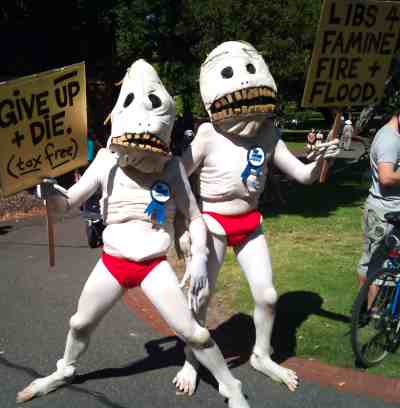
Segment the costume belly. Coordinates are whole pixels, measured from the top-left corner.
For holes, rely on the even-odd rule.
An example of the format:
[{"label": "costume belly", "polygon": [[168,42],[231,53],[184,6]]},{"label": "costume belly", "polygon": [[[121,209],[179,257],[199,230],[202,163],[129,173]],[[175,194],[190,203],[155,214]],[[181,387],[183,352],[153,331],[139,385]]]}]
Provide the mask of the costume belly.
[{"label": "costume belly", "polygon": [[111,274],[119,283],[123,287],[127,289],[139,286],[151,271],[163,261],[167,258],[164,256],[141,262],[135,262],[127,259],[115,257],[104,252],[102,254],[102,260],[107,269]]},{"label": "costume belly", "polygon": [[137,262],[141,262],[161,256],[166,255],[171,243],[171,238],[173,235],[173,227],[169,219],[163,226],[154,225],[150,222],[141,220],[132,220],[130,221],[107,225],[103,233],[103,238],[104,244],[103,249],[108,254],[119,258],[123,258]]},{"label": "costume belly", "polygon": [[239,215],[223,215],[213,212],[208,212],[206,211],[202,214],[207,214],[217,221],[225,231],[228,245],[233,247],[237,246],[243,242],[247,237],[257,229],[261,222],[262,217],[259,211],[255,210]]}]

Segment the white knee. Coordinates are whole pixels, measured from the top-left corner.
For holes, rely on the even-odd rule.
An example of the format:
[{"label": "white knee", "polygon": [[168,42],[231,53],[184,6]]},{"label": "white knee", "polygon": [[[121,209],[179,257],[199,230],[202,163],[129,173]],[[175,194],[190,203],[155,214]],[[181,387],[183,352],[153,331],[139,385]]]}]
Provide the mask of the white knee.
[{"label": "white knee", "polygon": [[210,339],[210,335],[209,331],[205,328],[197,324],[196,324],[193,329],[190,335],[184,336],[187,343],[194,347],[200,347],[204,346],[208,343]]},{"label": "white knee", "polygon": [[92,325],[93,322],[92,322],[77,313],[70,318],[70,329],[77,333],[84,333],[88,331]]},{"label": "white knee", "polygon": [[274,287],[269,287],[262,291],[260,299],[256,300],[256,302],[264,306],[274,307],[278,299],[278,296],[277,292]]}]

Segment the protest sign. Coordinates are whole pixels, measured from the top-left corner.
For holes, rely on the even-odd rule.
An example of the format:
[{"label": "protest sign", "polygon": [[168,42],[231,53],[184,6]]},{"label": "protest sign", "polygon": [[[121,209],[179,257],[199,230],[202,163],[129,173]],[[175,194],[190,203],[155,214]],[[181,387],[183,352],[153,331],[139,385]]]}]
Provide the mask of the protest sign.
[{"label": "protest sign", "polygon": [[302,107],[342,107],[363,106],[379,102],[383,95],[384,84],[389,72],[391,62],[394,54],[399,51],[400,43],[400,3],[392,1],[352,0],[324,0],[321,12],[319,25],[302,101]]},{"label": "protest sign", "polygon": [[3,196],[8,196],[40,183],[44,177],[57,177],[87,163],[86,152],[87,119],[86,106],[86,89],[85,66],[83,62],[73,65],[13,80],[0,83],[0,180],[1,192]]}]

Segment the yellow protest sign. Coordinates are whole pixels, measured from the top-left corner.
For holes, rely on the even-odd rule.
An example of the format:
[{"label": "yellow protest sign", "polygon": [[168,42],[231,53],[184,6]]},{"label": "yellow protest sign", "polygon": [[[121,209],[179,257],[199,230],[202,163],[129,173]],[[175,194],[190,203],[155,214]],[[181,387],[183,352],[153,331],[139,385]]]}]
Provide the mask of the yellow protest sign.
[{"label": "yellow protest sign", "polygon": [[379,102],[383,95],[384,83],[387,78],[393,56],[400,45],[400,3],[392,1],[348,0],[324,0],[321,12],[317,35],[302,101],[303,107],[341,107],[362,106]]},{"label": "yellow protest sign", "polygon": [[86,106],[86,87],[85,66],[83,62],[69,66],[0,83],[0,180],[1,192],[5,197],[38,184],[45,177],[57,177],[87,163],[86,152],[87,119]]}]

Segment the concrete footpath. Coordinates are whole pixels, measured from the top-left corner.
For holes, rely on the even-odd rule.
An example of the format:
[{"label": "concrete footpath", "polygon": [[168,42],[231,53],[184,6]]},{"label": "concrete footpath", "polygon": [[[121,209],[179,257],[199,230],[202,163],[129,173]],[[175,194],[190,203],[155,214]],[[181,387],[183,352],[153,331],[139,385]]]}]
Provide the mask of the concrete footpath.
[{"label": "concrete footpath", "polygon": [[[0,408],[15,407],[15,395],[36,377],[46,375],[54,370],[56,361],[63,353],[69,318],[74,312],[81,289],[98,257],[100,251],[89,249],[86,243],[83,221],[78,217],[71,217],[55,225],[56,243],[56,266],[49,271],[46,230],[43,218],[0,223],[1,284],[0,289]],[[171,381],[183,361],[182,344],[162,324],[141,295],[140,290],[131,291],[109,313],[95,332],[89,349],[81,360],[79,374],[72,384],[49,395],[26,403],[26,407],[54,408],[79,407],[89,408],[168,407],[227,407],[226,401],[218,394],[214,380],[203,371],[195,396],[190,398],[177,395]],[[285,387],[272,381],[251,369],[243,355],[233,355],[223,349],[236,377],[242,380],[245,393],[252,408],[281,407],[347,407],[387,408],[397,406],[400,389],[398,381],[359,373],[354,370],[342,370],[312,361],[291,358],[285,364],[295,367],[301,377],[301,385],[295,393],[288,392]],[[378,394],[371,393],[371,379],[382,392]],[[355,390],[345,384],[358,381],[361,389]],[[336,383],[332,384],[320,380],[325,377],[336,377]],[[391,396],[383,391],[389,387],[394,391]],[[350,373],[358,375],[353,380]]]}]

